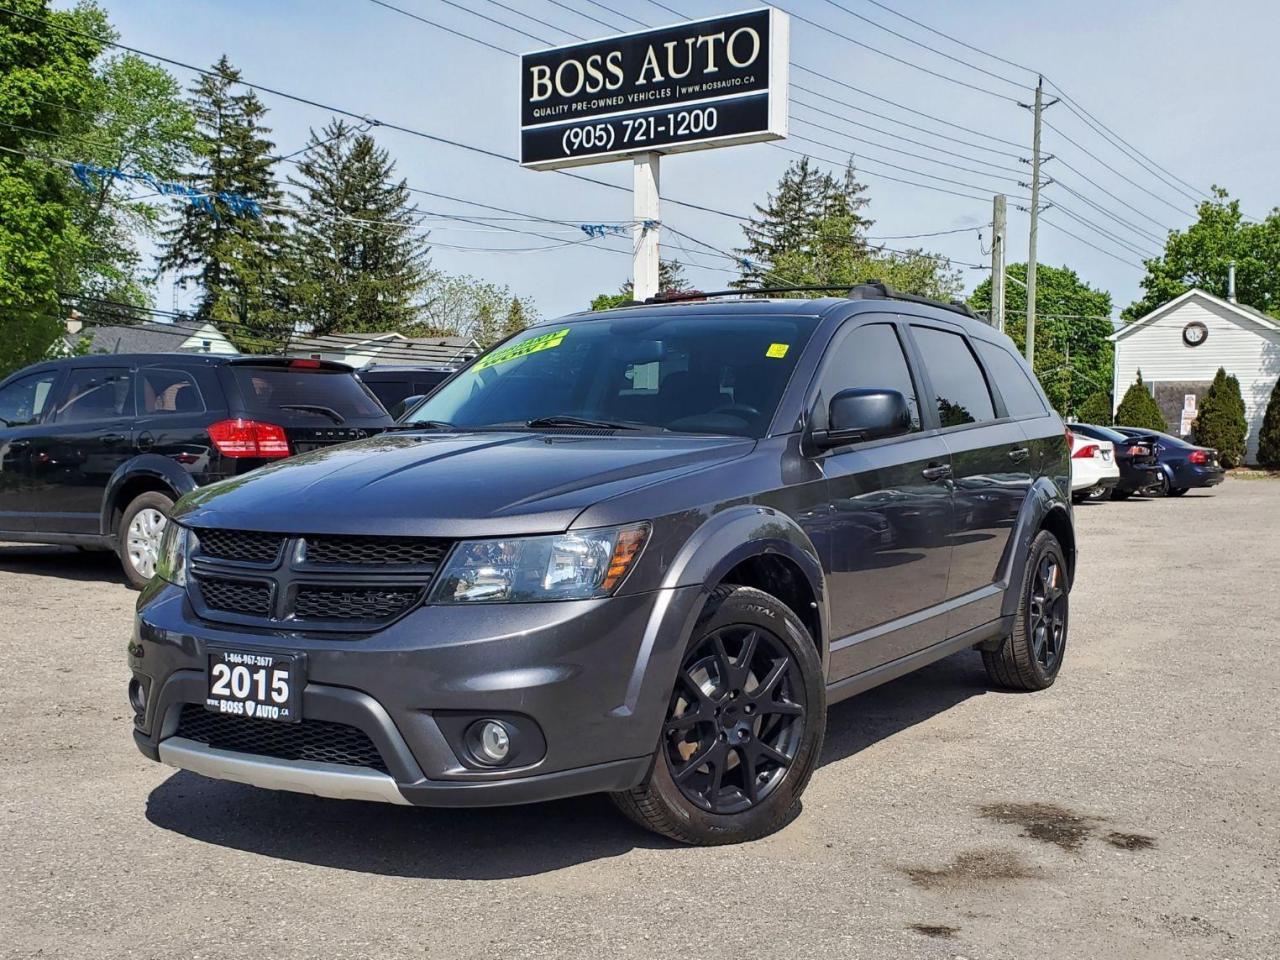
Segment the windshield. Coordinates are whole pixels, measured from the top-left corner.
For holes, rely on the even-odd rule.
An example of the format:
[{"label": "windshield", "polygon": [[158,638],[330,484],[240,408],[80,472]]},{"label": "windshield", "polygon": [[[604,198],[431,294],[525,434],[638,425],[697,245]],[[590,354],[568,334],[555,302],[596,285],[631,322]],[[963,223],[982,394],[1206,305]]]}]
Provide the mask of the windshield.
[{"label": "windshield", "polygon": [[740,315],[680,317],[650,315],[557,323],[527,330],[479,359],[404,418],[404,424],[438,422],[466,430],[563,418],[680,432],[763,437],[794,366],[817,321],[815,317],[785,316],[751,318]]}]

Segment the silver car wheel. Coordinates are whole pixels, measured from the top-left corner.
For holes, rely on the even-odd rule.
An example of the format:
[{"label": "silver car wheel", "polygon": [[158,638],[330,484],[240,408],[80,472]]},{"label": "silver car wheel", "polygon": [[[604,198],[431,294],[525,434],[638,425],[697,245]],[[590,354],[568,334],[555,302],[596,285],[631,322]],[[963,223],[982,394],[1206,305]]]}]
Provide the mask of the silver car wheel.
[{"label": "silver car wheel", "polygon": [[167,522],[165,515],[157,509],[149,507],[140,510],[133,518],[126,533],[126,550],[130,564],[139,575],[148,579],[154,575],[159,554],[160,539]]}]

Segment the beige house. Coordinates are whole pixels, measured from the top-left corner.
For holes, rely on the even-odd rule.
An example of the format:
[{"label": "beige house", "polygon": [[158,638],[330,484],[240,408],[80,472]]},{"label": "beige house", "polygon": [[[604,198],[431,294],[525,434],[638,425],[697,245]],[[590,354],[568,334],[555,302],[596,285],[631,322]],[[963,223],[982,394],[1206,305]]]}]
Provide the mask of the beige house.
[{"label": "beige house", "polygon": [[1239,380],[1249,426],[1246,459],[1252,463],[1256,459],[1258,435],[1270,394],[1280,375],[1280,321],[1254,308],[1215,296],[1199,289],[1192,289],[1111,335],[1115,348],[1113,403],[1117,405],[1140,371],[1165,416],[1169,434],[1187,436],[1200,400],[1220,366]]}]

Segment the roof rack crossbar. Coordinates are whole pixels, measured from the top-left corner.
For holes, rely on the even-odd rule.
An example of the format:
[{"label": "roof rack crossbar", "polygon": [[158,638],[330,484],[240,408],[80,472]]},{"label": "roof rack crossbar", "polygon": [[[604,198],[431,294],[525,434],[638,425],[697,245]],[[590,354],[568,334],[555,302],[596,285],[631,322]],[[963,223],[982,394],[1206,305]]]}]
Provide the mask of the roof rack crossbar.
[{"label": "roof rack crossbar", "polygon": [[839,292],[848,299],[885,299],[916,303],[942,308],[977,320],[981,319],[964,302],[957,300],[946,302],[898,290],[880,281],[870,281],[850,287],[844,284],[832,285],[804,285],[700,291],[674,292],[651,297],[643,301],[643,305],[659,305],[703,300],[721,297],[750,297],[803,292]]}]

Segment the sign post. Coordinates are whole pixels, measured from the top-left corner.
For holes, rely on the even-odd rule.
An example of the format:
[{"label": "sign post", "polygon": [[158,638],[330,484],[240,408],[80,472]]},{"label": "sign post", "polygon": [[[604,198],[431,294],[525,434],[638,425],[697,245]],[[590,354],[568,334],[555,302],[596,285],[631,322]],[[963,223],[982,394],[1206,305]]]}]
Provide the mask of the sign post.
[{"label": "sign post", "polygon": [[521,61],[521,165],[542,171],[632,158],[634,170],[634,297],[641,300],[658,293],[660,204],[659,171],[660,155],[784,138],[787,133],[789,18],[782,11],[764,8],[528,53]]}]

